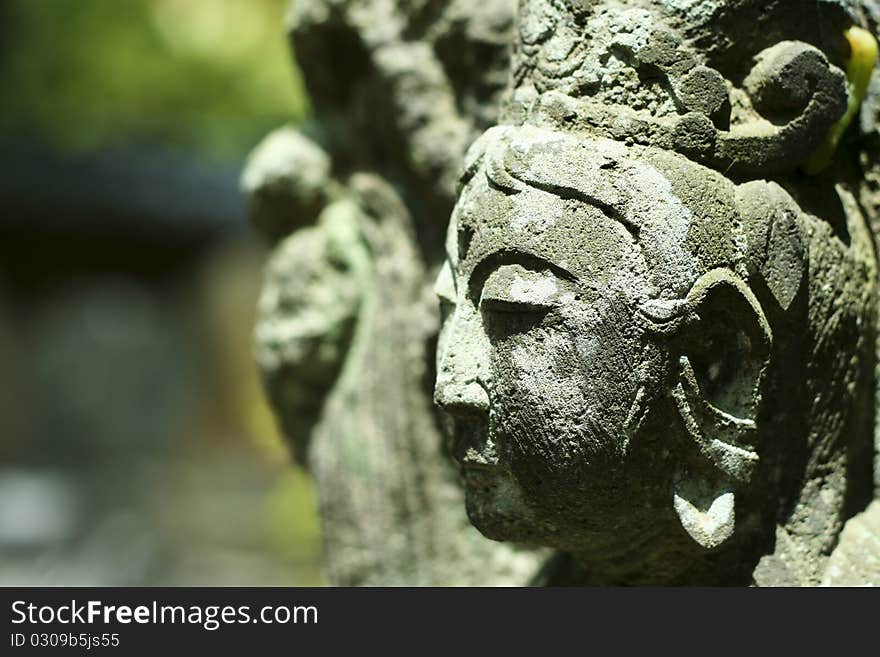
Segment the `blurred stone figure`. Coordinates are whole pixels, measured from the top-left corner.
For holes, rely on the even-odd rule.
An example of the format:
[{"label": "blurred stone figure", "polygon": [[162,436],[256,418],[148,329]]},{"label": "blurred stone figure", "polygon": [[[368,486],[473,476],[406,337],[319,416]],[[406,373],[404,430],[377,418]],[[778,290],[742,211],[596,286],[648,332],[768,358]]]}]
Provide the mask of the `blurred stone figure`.
[{"label": "blurred stone figure", "polygon": [[[257,331],[258,357],[270,397],[297,459],[314,474],[320,500],[327,574],[333,584],[843,584],[880,579],[860,555],[879,552],[875,461],[877,265],[874,234],[880,220],[880,139],[875,30],[880,13],[873,1],[802,0],[544,0],[406,3],[298,0],[290,15],[290,34],[315,108],[315,121],[300,132],[281,129],[255,150],[243,178],[255,223],[276,246],[267,268]],[[435,279],[443,321],[440,333],[430,286]]]},{"label": "blurred stone figure", "polygon": [[432,406],[433,356],[438,320],[432,285],[443,254],[443,236],[454,201],[458,168],[468,144],[495,119],[508,73],[515,1],[410,3],[406,9],[382,2],[299,0],[293,4],[288,28],[315,111],[315,122],[302,132],[284,128],[272,134],[254,151],[241,181],[250,198],[253,221],[276,246],[267,266],[256,334],[259,360],[268,393],[295,456],[314,476],[319,499],[326,575],[331,584],[441,585],[462,584],[527,584],[539,575],[542,554],[486,540],[469,524],[454,464],[445,455],[442,435]]}]

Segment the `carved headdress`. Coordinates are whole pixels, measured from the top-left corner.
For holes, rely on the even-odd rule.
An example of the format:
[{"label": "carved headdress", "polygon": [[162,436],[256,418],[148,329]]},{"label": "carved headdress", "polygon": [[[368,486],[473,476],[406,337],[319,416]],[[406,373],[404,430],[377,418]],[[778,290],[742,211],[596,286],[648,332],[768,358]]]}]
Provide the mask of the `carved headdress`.
[{"label": "carved headdress", "polygon": [[656,0],[650,1],[526,0],[521,3],[520,31],[515,49],[511,101],[502,122],[542,124],[565,129],[583,129],[611,139],[672,150],[726,174],[753,178],[788,174],[801,167],[817,169],[828,163],[821,160],[822,148],[840,121],[852,122],[867,87],[876,54],[876,44],[863,28],[874,29],[879,15],[876,3],[839,0]]}]

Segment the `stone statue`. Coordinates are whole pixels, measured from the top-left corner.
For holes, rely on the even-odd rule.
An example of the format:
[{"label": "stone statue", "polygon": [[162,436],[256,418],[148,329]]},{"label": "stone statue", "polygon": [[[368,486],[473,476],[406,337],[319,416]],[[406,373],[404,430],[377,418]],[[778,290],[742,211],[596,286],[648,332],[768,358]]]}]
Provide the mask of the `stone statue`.
[{"label": "stone statue", "polygon": [[[436,284],[446,314],[440,338],[435,400],[452,419],[453,451],[463,473],[469,518],[488,537],[556,548],[550,582],[566,584],[835,584],[826,573],[844,523],[873,498],[877,289],[877,258],[872,230],[880,208],[876,185],[876,108],[866,105],[860,119],[865,138],[844,131],[857,116],[876,57],[876,42],[863,27],[876,28],[875,5],[819,1],[805,17],[803,1],[523,1],[510,98],[499,125],[487,131],[470,150],[447,241],[447,260]],[[877,525],[877,503],[867,516]]]},{"label": "stone statue", "polygon": [[257,355],[270,399],[297,461],[313,474],[319,500],[326,579],[334,585],[517,585],[539,582],[545,551],[489,541],[469,524],[454,464],[445,456],[440,424],[431,402],[434,379],[433,358],[439,321],[432,286],[443,255],[443,237],[454,202],[457,173],[466,148],[497,116],[508,75],[515,0],[392,3],[381,0],[295,0],[288,20],[289,30],[316,118],[300,130],[285,127],[269,135],[252,155],[242,178],[255,224],[273,245],[259,307]]},{"label": "stone statue", "polygon": [[[880,79],[874,67],[879,10],[874,0],[524,0],[414,0],[295,0],[289,21],[291,38],[316,113],[301,130],[281,129],[256,149],[243,176],[255,223],[274,246],[267,270],[257,334],[258,356],[269,395],[296,459],[314,474],[320,503],[328,580],[334,584],[880,584],[880,470],[877,459],[877,233],[880,225]],[[440,298],[441,325],[431,287]]]}]

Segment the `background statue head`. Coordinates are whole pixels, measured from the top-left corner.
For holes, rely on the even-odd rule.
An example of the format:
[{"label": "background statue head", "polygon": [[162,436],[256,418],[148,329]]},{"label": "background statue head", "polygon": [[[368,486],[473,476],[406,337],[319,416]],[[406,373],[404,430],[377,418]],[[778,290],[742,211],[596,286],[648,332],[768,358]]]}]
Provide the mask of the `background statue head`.
[{"label": "background statue head", "polygon": [[761,180],[739,184],[676,153],[542,127],[524,126],[490,129],[471,149],[447,241],[448,260],[436,284],[446,312],[439,345],[435,400],[451,419],[451,449],[463,472],[470,520],[489,537],[553,546],[577,557],[591,581],[746,582],[755,569],[775,572],[780,561],[806,571],[791,576],[792,581],[815,579],[822,553],[830,550],[846,516],[870,497],[875,259],[869,228],[851,193],[838,186],[842,227],[806,213],[782,186]]}]

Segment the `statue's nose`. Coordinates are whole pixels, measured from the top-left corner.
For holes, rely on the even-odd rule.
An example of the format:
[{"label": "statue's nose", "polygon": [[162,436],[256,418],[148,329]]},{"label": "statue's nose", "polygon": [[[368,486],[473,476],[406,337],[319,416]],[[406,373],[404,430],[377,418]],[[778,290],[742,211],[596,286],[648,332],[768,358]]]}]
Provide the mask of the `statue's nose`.
[{"label": "statue's nose", "polygon": [[490,403],[487,384],[489,380],[489,356],[490,346],[479,321],[479,314],[466,304],[459,304],[450,320],[447,334],[441,341],[434,395],[434,403],[451,415],[462,417],[488,414]]},{"label": "statue's nose", "polygon": [[457,416],[463,416],[488,413],[489,407],[489,396],[485,389],[475,378],[463,379],[456,377],[454,373],[445,373],[441,371],[438,375],[434,393],[434,402],[447,413]]}]

